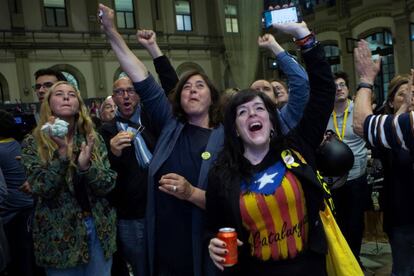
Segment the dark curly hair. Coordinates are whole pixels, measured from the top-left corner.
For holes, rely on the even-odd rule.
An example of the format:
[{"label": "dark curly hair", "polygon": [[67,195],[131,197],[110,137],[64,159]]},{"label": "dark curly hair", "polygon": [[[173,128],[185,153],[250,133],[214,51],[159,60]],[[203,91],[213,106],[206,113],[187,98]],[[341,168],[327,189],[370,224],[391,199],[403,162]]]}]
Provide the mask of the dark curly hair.
[{"label": "dark curly hair", "polygon": [[56,77],[58,81],[67,81],[66,77],[64,76],[62,72],[56,70],[51,68],[44,68],[46,69],[41,69],[37,70],[34,74],[35,78],[36,81],[40,76],[48,75],[52,75]]},{"label": "dark curly hair", "polygon": [[185,123],[188,121],[187,115],[183,109],[181,105],[181,94],[184,86],[189,79],[193,76],[198,75],[202,78],[210,89],[211,103],[209,110],[209,127],[217,127],[221,121],[220,102],[220,94],[212,82],[207,75],[201,72],[197,71],[190,71],[181,77],[174,90],[170,98],[172,103],[173,113],[177,119]]},{"label": "dark curly hair", "polygon": [[234,177],[241,177],[244,179],[249,179],[252,175],[250,163],[244,158],[244,147],[243,142],[237,134],[235,121],[237,108],[240,105],[250,101],[257,97],[261,98],[263,100],[265,107],[269,114],[269,118],[274,129],[274,133],[270,142],[270,148],[277,155],[282,149],[286,147],[287,140],[285,136],[282,135],[279,122],[279,117],[276,106],[266,94],[252,89],[246,89],[236,93],[230,100],[226,106],[223,125],[225,136],[223,149],[219,155],[217,161],[210,172],[216,175],[225,182],[227,182]]},{"label": "dark curly hair", "polygon": [[338,72],[333,73],[334,77],[335,80],[339,78],[342,78],[345,82],[346,86],[349,86],[349,79],[348,74],[342,71],[338,71]]}]

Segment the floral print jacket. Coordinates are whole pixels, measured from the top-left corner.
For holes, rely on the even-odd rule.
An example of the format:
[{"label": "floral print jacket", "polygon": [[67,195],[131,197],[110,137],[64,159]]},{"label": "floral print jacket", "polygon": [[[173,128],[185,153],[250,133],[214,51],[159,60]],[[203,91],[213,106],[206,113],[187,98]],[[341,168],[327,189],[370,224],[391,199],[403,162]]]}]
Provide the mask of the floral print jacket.
[{"label": "floral print jacket", "polygon": [[[89,255],[86,228],[84,222],[84,215],[75,197],[74,185],[72,181],[74,174],[83,175],[87,193],[98,237],[106,259],[110,258],[116,249],[116,217],[115,212],[104,196],[115,187],[116,173],[110,169],[110,165],[107,158],[107,150],[101,137],[97,133],[99,144],[100,160],[91,160],[91,167],[85,172],[81,172],[69,164],[69,160],[60,158],[56,152],[50,161],[46,163],[42,162],[39,156],[36,141],[32,135],[28,135],[25,139],[22,146],[22,161],[26,169],[28,182],[31,184],[33,193],[37,198],[34,216],[33,227],[34,250],[37,264],[44,267],[61,268],[70,268],[89,262]],[[81,143],[86,139],[83,135],[75,134],[73,141],[73,148],[74,156],[79,155]]]}]

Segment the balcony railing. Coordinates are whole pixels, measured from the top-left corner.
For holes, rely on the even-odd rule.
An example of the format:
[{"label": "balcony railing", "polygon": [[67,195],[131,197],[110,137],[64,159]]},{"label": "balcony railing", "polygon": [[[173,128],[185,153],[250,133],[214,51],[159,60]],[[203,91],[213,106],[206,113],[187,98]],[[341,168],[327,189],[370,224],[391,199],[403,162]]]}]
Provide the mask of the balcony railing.
[{"label": "balcony railing", "polygon": [[[48,31],[20,30],[0,30],[0,49],[12,50],[61,49],[110,49],[110,44],[106,41],[104,33],[99,32],[80,32],[56,31],[52,32]],[[175,34],[157,33],[157,42],[161,48],[174,49],[198,49],[202,50],[217,49],[223,48],[223,36],[217,36],[198,35],[188,34]],[[136,41],[135,32],[125,32],[121,34],[131,48],[136,49],[144,48]]]}]

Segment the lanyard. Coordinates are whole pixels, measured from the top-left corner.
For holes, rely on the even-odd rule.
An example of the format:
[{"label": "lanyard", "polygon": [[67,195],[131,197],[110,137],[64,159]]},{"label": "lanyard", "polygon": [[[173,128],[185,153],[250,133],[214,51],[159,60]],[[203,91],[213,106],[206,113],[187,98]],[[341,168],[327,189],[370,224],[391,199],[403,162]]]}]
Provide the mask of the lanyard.
[{"label": "lanyard", "polygon": [[334,110],[333,113],[333,122],[335,129],[336,132],[340,140],[342,141],[345,135],[346,126],[347,122],[348,113],[350,103],[348,99],[347,102],[347,106],[344,112],[344,117],[342,125],[342,133],[339,132],[337,120],[336,116],[336,112]]}]

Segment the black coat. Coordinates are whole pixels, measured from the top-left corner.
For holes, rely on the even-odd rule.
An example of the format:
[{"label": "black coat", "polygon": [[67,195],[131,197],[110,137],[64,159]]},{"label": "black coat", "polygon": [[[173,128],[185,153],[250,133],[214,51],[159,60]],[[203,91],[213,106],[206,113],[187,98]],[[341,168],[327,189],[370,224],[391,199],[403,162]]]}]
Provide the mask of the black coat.
[{"label": "black coat", "polygon": [[[289,135],[289,144],[302,155],[309,165],[302,164],[298,167],[290,169],[300,181],[305,195],[309,227],[307,249],[317,254],[325,254],[327,250],[326,240],[322,224],[319,217],[319,213],[324,207],[325,192],[317,178],[315,171],[315,151],[321,142],[332,110],[336,91],[329,63],[325,60],[323,47],[319,45],[303,55],[310,81],[310,98],[302,119],[296,128]],[[223,180],[212,171],[210,175],[206,196],[207,222],[210,238],[222,227],[234,227],[238,233],[239,239],[245,243],[239,250],[239,264],[228,270],[229,274],[242,275],[248,267],[252,265],[248,240],[248,234],[243,226],[239,207],[240,189],[240,182],[237,176],[232,181],[223,185]],[[280,157],[275,155],[275,160]]]}]

